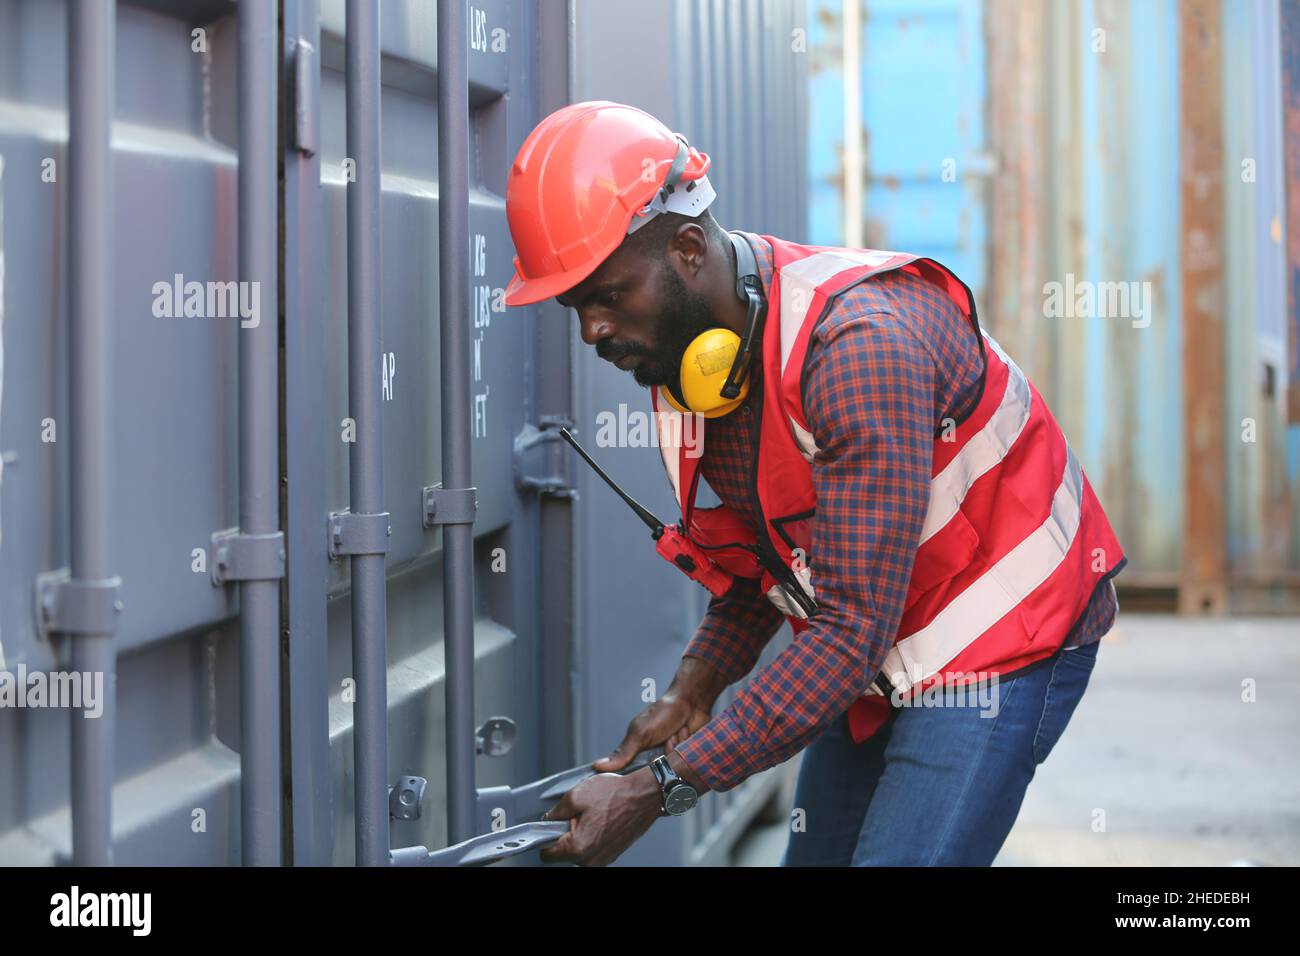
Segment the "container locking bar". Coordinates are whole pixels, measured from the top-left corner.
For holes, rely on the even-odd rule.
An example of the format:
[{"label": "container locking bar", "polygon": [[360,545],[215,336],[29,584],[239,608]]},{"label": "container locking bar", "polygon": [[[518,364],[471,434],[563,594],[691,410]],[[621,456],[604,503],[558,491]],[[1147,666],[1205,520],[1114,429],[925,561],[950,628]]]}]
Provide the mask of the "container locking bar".
[{"label": "container locking bar", "polygon": [[237,528],[214,533],[211,539],[211,545],[214,558],[211,568],[211,577],[214,586],[220,586],[229,582],[279,579],[285,576],[285,551],[282,531],[264,534],[241,534]]},{"label": "container locking bar", "polygon": [[393,866],[440,867],[483,866],[555,842],[570,830],[570,822],[565,820],[550,822],[531,822],[476,836],[447,848],[431,852],[420,846],[390,850],[390,862]]},{"label": "container locking bar", "polygon": [[[542,813],[554,807],[567,792],[596,773],[590,764],[584,764],[518,787],[491,787],[478,789],[477,824],[480,830],[489,831],[494,823],[494,813],[503,811],[507,822],[516,821],[524,822],[538,819]],[[638,753],[628,765],[618,772],[625,775],[647,766],[665,751],[661,745]]]},{"label": "container locking bar", "polygon": [[[503,787],[480,789],[478,806],[480,834],[444,849],[430,852],[422,845],[391,850],[389,860],[392,866],[437,867],[482,866],[533,850],[556,841],[570,830],[570,821],[542,821],[535,819],[555,805],[565,793],[596,773],[589,764],[583,764],[517,788]],[[665,751],[660,746],[639,752],[619,774],[628,774],[644,767]],[[493,809],[503,809],[508,817],[524,821],[498,830],[492,830],[492,813]]]}]

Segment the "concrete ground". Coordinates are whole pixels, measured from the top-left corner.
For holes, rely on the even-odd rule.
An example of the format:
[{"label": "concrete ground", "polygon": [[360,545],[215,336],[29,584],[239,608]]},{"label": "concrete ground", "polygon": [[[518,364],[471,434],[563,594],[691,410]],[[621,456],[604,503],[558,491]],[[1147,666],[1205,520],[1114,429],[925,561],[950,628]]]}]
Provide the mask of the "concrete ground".
[{"label": "concrete ground", "polygon": [[[1062,738],[1030,783],[1022,810],[994,865],[1165,866],[1300,865],[1300,618],[1187,619],[1170,616],[1121,614],[1117,627],[1104,639],[1089,687]],[[737,847],[733,861],[740,866],[776,866],[786,843],[785,824],[753,828]]]}]

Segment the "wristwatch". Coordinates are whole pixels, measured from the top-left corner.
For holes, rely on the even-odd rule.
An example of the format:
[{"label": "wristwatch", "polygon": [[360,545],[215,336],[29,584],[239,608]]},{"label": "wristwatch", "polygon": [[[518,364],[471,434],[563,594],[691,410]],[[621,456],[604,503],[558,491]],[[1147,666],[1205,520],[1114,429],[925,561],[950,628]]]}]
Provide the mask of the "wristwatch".
[{"label": "wristwatch", "polygon": [[663,810],[667,815],[680,815],[685,813],[696,805],[699,795],[695,788],[677,774],[670,765],[666,755],[661,755],[651,762],[650,766],[660,786]]}]

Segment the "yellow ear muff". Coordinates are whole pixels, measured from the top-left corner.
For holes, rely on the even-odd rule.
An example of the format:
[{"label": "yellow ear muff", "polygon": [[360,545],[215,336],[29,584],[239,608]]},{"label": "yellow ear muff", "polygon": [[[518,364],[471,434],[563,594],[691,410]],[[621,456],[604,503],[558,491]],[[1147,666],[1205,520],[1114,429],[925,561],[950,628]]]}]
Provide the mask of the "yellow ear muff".
[{"label": "yellow ear muff", "polygon": [[740,337],[729,329],[719,327],[705,331],[695,338],[684,352],[680,368],[680,387],[687,407],[683,408],[673,397],[670,389],[662,389],[661,394],[667,395],[670,402],[678,411],[701,413],[707,418],[718,417],[728,414],[743,402],[749,391],[749,376],[745,376],[736,399],[725,399],[721,392],[741,345]]}]

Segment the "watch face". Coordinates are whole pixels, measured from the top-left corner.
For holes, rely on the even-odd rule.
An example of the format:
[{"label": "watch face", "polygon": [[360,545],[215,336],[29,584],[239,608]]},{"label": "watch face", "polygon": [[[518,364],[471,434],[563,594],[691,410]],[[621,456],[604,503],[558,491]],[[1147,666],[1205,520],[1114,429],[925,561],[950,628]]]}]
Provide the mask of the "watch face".
[{"label": "watch face", "polygon": [[666,812],[672,815],[678,815],[686,812],[695,806],[698,800],[698,792],[688,784],[682,784],[673,788],[664,801]]}]

